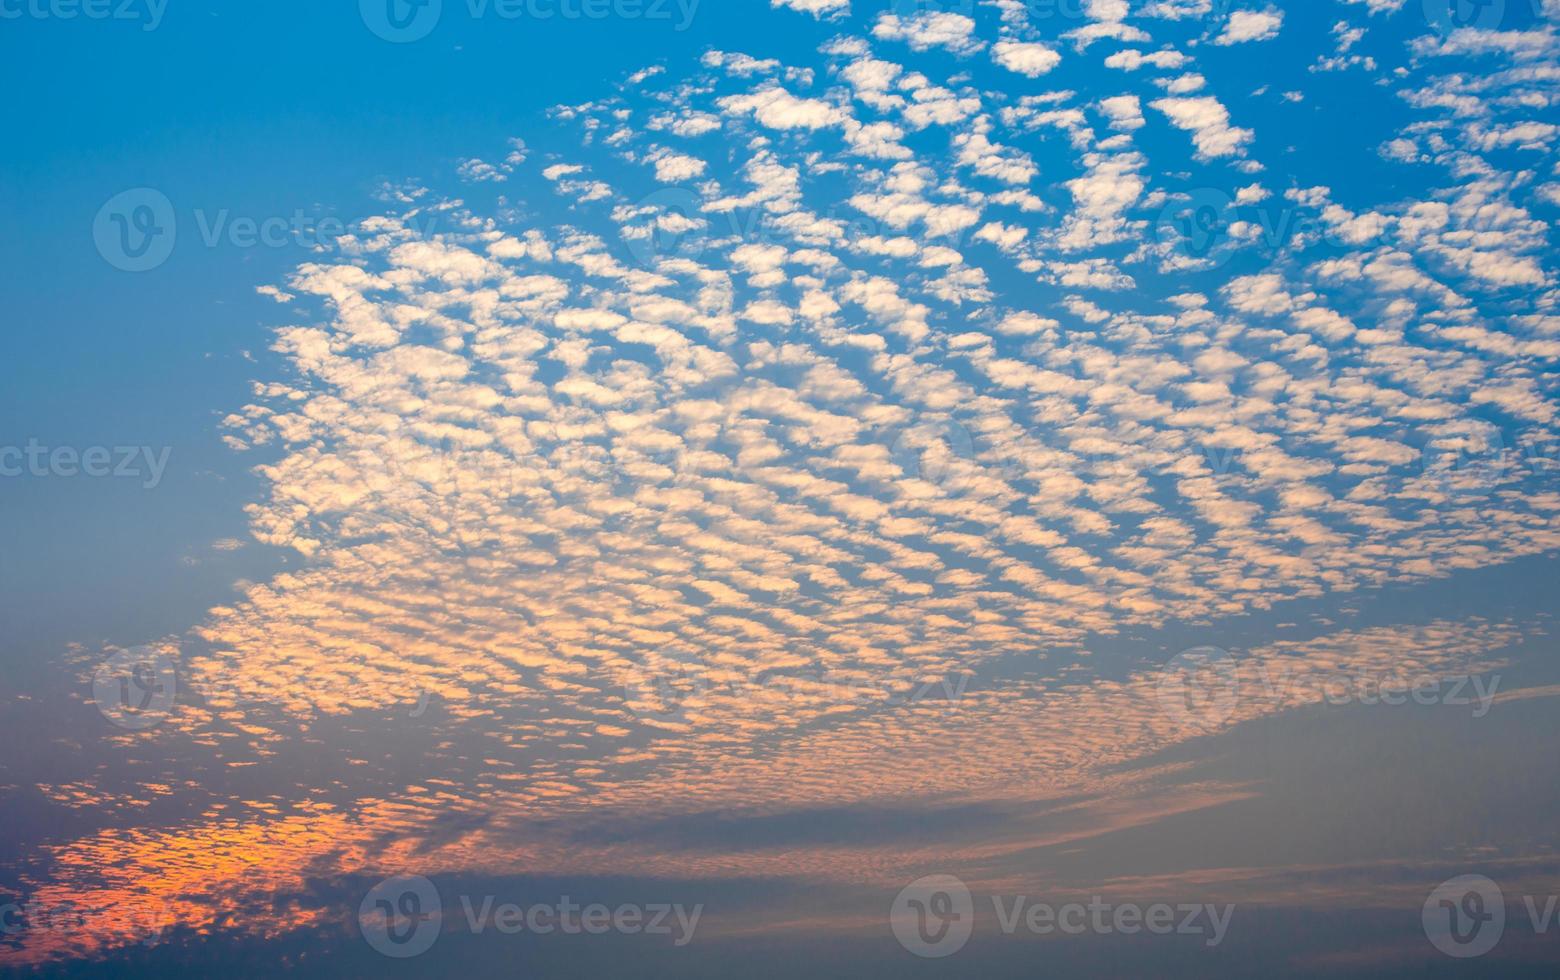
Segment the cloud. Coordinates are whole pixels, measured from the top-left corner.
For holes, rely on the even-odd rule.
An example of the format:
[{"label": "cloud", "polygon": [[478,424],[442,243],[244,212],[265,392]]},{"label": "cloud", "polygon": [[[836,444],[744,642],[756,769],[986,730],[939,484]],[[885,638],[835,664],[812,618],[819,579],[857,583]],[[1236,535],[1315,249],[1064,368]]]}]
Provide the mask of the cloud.
[{"label": "cloud", "polygon": [[1269,40],[1277,36],[1282,25],[1284,16],[1282,11],[1273,6],[1260,11],[1248,10],[1239,10],[1232,12],[1222,33],[1214,39],[1214,44],[1224,46],[1243,43]]},{"label": "cloud", "polygon": [[763,126],[773,129],[817,129],[841,124],[849,116],[841,109],[822,100],[796,97],[778,85],[771,85],[745,95],[721,98],[718,104],[725,114],[734,116],[751,114]]},{"label": "cloud", "polygon": [[1150,103],[1151,107],[1166,115],[1175,127],[1193,133],[1193,142],[1200,157],[1214,158],[1241,154],[1245,145],[1253,139],[1252,130],[1229,126],[1229,113],[1215,96],[1198,97],[1173,97],[1158,99]]},{"label": "cloud", "polygon": [[[442,188],[385,185],[385,207],[261,292],[286,304],[251,394],[221,415],[225,442],[253,459],[248,541],[291,553],[285,571],[242,584],[191,626],[179,670],[194,690],[148,756],[194,758],[195,804],[161,800],[127,823],[125,807],[173,781],[166,772],[101,765],[80,785],[52,782],[41,797],[74,809],[66,833],[32,848],[29,894],[84,898],[93,910],[150,894],[189,928],[320,928],[340,917],[274,897],[389,869],[789,877],[880,884],[926,859],[893,839],[845,847],[661,847],[628,838],[582,841],[560,830],[721,813],[913,812],[944,796],[1036,814],[1077,806],[1083,827],[1017,823],[1000,842],[938,851],[975,864],[1250,797],[1249,784],[1186,785],[1159,754],[1319,704],[1318,683],[1341,676],[1446,675],[1494,666],[1524,628],[1486,618],[1310,630],[1304,639],[1258,641],[1233,660],[1245,697],[1211,721],[1165,710],[1161,671],[1102,642],[1193,624],[1205,632],[1253,613],[1325,609],[1383,585],[1407,591],[1559,548],[1560,497],[1517,451],[1491,450],[1491,428],[1554,443],[1553,174],[1507,158],[1551,149],[1554,128],[1530,117],[1542,35],[1411,41],[1419,69],[1360,81],[1400,99],[1417,121],[1366,140],[1406,166],[1392,192],[1276,154],[1259,182],[1243,157],[1260,127],[1276,147],[1329,134],[1302,113],[1234,127],[1224,99],[1256,86],[1152,43],[1144,28],[1213,9],[1190,3],[1091,3],[1079,46],[1114,37],[1105,72],[1010,92],[990,63],[948,61],[992,45],[992,64],[1038,78],[1060,58],[954,15],[879,18],[871,36],[834,39],[817,65],[719,51],[553,115],[557,126],[495,166],[465,157]],[[914,692],[970,673],[1004,681],[965,690],[954,714]],[[45,953],[110,949],[126,932],[105,924]],[[1143,103],[1190,136],[1196,156],[1152,134]],[[495,180],[508,177],[499,205],[472,200],[460,180]],[[397,754],[425,733],[419,766]],[[845,6],[791,2],[820,17]],[[210,866],[212,852],[255,858]],[[403,724],[424,708],[437,725]]]},{"label": "cloud", "polygon": [[1061,60],[1060,55],[1046,45],[1035,42],[1029,43],[1003,40],[993,45],[991,50],[993,61],[1005,68],[1031,78],[1036,78],[1051,71]]},{"label": "cloud", "polygon": [[785,7],[801,12],[810,14],[816,18],[836,17],[848,13],[850,8],[850,0],[771,0],[771,5],[776,8]]},{"label": "cloud", "polygon": [[941,47],[956,55],[969,55],[981,49],[986,43],[974,37],[975,22],[962,14],[943,12],[923,12],[913,16],[903,17],[890,13],[881,14],[873,29],[873,35],[881,40],[906,42],[913,51],[921,52],[933,47]]}]

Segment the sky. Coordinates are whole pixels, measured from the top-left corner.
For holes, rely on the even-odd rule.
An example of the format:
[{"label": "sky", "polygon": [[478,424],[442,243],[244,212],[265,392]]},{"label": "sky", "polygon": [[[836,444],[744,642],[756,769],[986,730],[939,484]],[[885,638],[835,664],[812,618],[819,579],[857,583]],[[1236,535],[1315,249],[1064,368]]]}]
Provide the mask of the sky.
[{"label": "sky", "polygon": [[1030,976],[1552,976],[1560,957],[1555,610],[1560,533],[1557,426],[1560,4],[1549,0],[392,0],[234,5],[188,0],[0,0],[4,324],[0,341],[0,972],[52,976]]}]

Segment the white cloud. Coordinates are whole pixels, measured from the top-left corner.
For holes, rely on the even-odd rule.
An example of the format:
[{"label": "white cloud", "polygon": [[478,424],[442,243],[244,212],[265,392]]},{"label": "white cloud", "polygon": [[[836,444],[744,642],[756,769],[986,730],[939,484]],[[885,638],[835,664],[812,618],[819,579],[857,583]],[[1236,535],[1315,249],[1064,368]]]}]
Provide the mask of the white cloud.
[{"label": "white cloud", "polygon": [[850,8],[850,0],[771,0],[771,5],[776,8],[784,7],[810,14],[816,18],[821,17],[834,17],[848,13]]},{"label": "white cloud", "polygon": [[1028,43],[1003,40],[993,45],[991,53],[994,61],[1003,67],[1031,78],[1038,77],[1051,71],[1061,60],[1060,55],[1052,49],[1041,43]]},{"label": "white cloud", "polygon": [[1232,13],[1222,33],[1214,40],[1215,44],[1225,46],[1248,42],[1265,41],[1277,36],[1282,25],[1284,16],[1282,11],[1272,6],[1261,11],[1237,10]]},{"label": "white cloud", "polygon": [[957,55],[967,55],[984,48],[984,43],[973,36],[976,22],[961,14],[942,12],[924,12],[904,18],[892,13],[881,14],[873,29],[873,35],[883,40],[906,42],[913,51],[924,51],[933,47],[941,47]]},{"label": "white cloud", "polygon": [[796,97],[778,85],[771,85],[745,95],[724,97],[718,101],[720,106],[727,115],[753,115],[760,124],[771,129],[816,129],[839,125],[848,118],[848,114],[837,106],[822,100]]},{"label": "white cloud", "polygon": [[1230,126],[1229,112],[1214,96],[1187,98],[1163,98],[1150,103],[1151,107],[1165,114],[1174,126],[1192,133],[1194,144],[1200,156],[1213,158],[1240,154],[1253,137],[1253,131]]}]

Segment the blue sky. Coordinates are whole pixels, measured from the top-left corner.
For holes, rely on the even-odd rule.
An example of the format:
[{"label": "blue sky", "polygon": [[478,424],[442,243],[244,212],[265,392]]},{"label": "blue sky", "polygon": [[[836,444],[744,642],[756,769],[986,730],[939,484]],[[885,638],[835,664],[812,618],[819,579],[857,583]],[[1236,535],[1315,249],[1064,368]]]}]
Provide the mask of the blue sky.
[{"label": "blue sky", "polygon": [[[1553,2],[1102,0],[1076,3],[630,2],[276,4],[246,9],[172,1],[159,5],[2,4],[8,152],[0,168],[9,315],[0,388],[0,574],[8,727],[29,737],[0,767],[14,814],[0,849],[0,892],[20,911],[0,948],[19,965],[166,973],[240,960],[255,972],[490,971],[520,952],[544,974],[720,975],[755,958],[777,974],[1019,975],[1041,955],[1075,973],[1437,975],[1548,975],[1558,953],[1525,901],[1554,895],[1556,485],[1556,19]],[[500,935],[461,915],[474,896],[551,908],[561,899],[701,908],[697,937]],[[1090,900],[1234,911],[1226,930],[1065,936],[1003,926],[1011,903]],[[1498,902],[1507,919],[1487,950],[1446,938]],[[929,939],[927,909],[974,933],[961,943]],[[60,908],[87,910],[80,928],[49,927]]]}]

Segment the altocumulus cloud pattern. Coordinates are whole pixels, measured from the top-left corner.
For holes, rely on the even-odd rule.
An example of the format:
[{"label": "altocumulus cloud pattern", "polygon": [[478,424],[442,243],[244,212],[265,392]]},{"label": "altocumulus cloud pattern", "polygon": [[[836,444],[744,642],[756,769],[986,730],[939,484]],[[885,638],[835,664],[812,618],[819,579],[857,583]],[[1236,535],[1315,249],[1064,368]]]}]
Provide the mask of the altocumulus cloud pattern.
[{"label": "altocumulus cloud pattern", "polygon": [[[247,515],[254,541],[298,560],[141,653],[169,676],[132,675],[143,717],[119,735],[175,803],[37,845],[23,885],[37,904],[81,910],[82,926],[18,931],[7,954],[28,965],[107,956],[155,937],[232,935],[276,942],[311,930],[361,944],[357,904],[370,887],[406,874],[442,885],[382,900],[390,934],[442,903],[429,970],[454,932],[480,932],[455,897],[461,876],[600,876],[671,882],[705,906],[696,938],[867,936],[887,962],[965,962],[1004,940],[1003,896],[1110,896],[1112,904],[1236,903],[1217,935],[1237,943],[1246,907],[1319,904],[1398,913],[1412,931],[1387,961],[1454,963],[1465,945],[1432,932],[1440,914],[1490,922],[1467,887],[1418,916],[1426,893],[1460,870],[1505,883],[1505,946],[1552,967],[1560,952],[1527,924],[1519,896],[1554,888],[1553,846],[1519,841],[1472,865],[1395,852],[1081,863],[1057,855],[1257,803],[1272,792],[1258,772],[1195,765],[1208,740],[1377,702],[1386,691],[1461,691],[1494,720],[1507,700],[1542,705],[1558,690],[1489,679],[1540,654],[1548,612],[1444,601],[1456,584],[1560,549],[1555,373],[1560,337],[1555,264],[1558,4],[1329,0],[1298,8],[1194,0],[862,4],[862,0],[773,0],[817,37],[807,60],[760,57],[739,37],[695,60],[662,59],[494,145],[452,146],[461,162],[441,179],[387,181],[381,214],[352,224],[262,293],[275,300],[280,373],[256,377],[249,403],[224,407],[223,438],[261,478]],[[1216,624],[1254,617],[1273,625],[1254,641],[1225,640]],[[105,788],[59,785],[56,801],[113,805]],[[929,874],[953,879],[891,908],[896,892]],[[954,951],[937,917],[975,931]],[[1409,599],[1349,621],[1382,593]],[[760,882],[723,908],[720,887]]]}]

